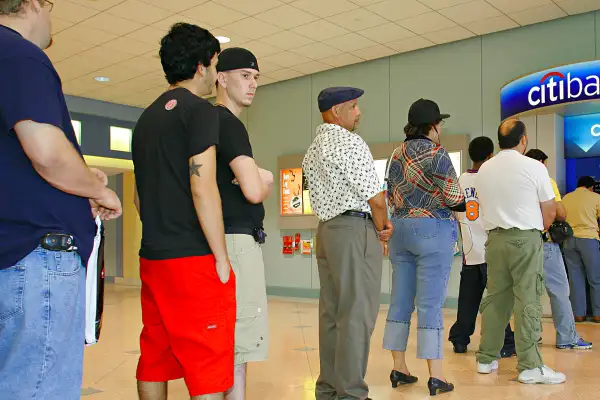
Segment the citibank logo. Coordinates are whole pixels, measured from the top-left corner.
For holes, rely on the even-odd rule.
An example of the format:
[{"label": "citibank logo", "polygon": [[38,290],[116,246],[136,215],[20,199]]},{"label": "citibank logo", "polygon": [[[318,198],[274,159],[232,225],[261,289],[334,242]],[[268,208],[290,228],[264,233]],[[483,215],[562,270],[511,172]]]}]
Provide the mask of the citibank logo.
[{"label": "citibank logo", "polygon": [[527,112],[535,109],[569,103],[600,99],[600,59],[588,62],[568,65],[535,73],[513,81],[504,86],[501,90],[500,96],[501,112],[502,119]]},{"label": "citibank logo", "polygon": [[544,75],[540,81],[540,85],[531,88],[528,95],[528,101],[531,106],[537,106],[541,104],[556,103],[557,101],[567,99],[575,101],[585,93],[585,97],[600,96],[600,77],[597,75],[586,76],[585,81],[577,77],[572,77],[570,72],[565,76],[562,72],[553,71]]}]

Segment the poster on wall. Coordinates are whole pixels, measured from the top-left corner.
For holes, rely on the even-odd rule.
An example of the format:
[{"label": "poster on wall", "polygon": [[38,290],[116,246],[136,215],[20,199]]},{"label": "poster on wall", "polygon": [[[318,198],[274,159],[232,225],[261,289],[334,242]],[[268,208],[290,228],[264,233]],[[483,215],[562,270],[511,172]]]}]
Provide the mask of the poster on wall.
[{"label": "poster on wall", "polygon": [[309,192],[308,185],[308,181],[305,175],[303,173],[302,182],[302,192],[303,210],[303,214],[308,215],[312,215],[313,213],[312,208],[310,202]]},{"label": "poster on wall", "polygon": [[455,152],[449,152],[449,155],[456,173],[458,177],[459,176],[461,175],[462,171],[461,165],[462,165],[461,153],[462,152],[459,151]]},{"label": "poster on wall", "polygon": [[280,171],[281,193],[281,215],[294,215],[303,213],[303,196],[302,183],[303,177],[302,172],[302,168],[293,168],[289,169],[284,169]]}]

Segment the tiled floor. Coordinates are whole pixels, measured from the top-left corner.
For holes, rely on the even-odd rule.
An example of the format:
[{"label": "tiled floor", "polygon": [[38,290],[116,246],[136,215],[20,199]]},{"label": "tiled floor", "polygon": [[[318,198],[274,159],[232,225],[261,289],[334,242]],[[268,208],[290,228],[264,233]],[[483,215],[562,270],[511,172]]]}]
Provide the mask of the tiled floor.
[{"label": "tiled floor", "polygon": [[[556,386],[529,386],[515,382],[516,359],[501,361],[499,373],[486,376],[476,374],[474,353],[480,338],[475,335],[468,355],[454,355],[450,342],[445,345],[445,367],[448,379],[456,385],[456,392],[438,396],[445,400],[514,399],[581,400],[600,399],[600,325],[586,323],[577,325],[579,332],[598,346],[597,350],[587,351],[555,350],[554,345],[554,329],[550,320],[545,320],[542,351],[546,363],[567,375],[568,383]],[[279,299],[270,299],[269,308],[271,332],[270,358],[267,362],[249,365],[248,400],[303,400],[314,399],[314,385],[319,373],[318,350],[318,318],[316,302]],[[84,381],[82,400],[137,400],[135,374],[139,351],[138,338],[141,327],[141,315],[138,288],[109,285],[107,289],[104,323],[100,343],[86,349]],[[417,385],[392,390],[388,380],[391,364],[391,355],[381,348],[386,308],[382,307],[373,338],[367,379],[373,400],[408,400],[429,398],[426,388],[427,368],[424,361],[416,360],[416,335],[412,335],[409,344],[409,365],[413,374],[421,378]],[[184,383],[178,380],[170,384],[170,399],[189,399]],[[445,318],[446,330],[453,322],[455,311],[447,309]]]}]

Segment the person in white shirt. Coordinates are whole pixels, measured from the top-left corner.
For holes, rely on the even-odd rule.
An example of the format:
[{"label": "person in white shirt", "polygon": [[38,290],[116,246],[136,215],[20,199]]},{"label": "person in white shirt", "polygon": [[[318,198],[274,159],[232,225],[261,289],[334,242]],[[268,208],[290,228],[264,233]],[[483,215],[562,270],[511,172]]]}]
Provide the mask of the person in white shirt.
[{"label": "person in white shirt", "polygon": [[327,88],[319,94],[318,103],[324,123],[318,126],[316,136],[303,159],[303,171],[307,179],[311,205],[320,221],[317,236],[317,260],[320,280],[319,331],[320,375],[316,384],[316,400],[351,399],[366,399],[369,389],[365,381],[371,337],[379,310],[383,255],[381,240],[385,242],[391,237],[393,227],[388,220],[384,193],[376,172],[373,158],[368,146],[362,138],[354,132],[360,118],[360,110],[356,101],[364,92],[360,89],[343,87]]},{"label": "person in white shirt", "polygon": [[499,368],[497,359],[503,344],[503,331],[514,309],[518,378],[518,382],[531,384],[535,383],[554,384],[563,383],[566,379],[565,375],[554,371],[544,365],[538,345],[542,330],[541,320],[542,310],[540,299],[544,289],[543,263],[544,259],[542,232],[552,224],[556,215],[555,197],[547,170],[544,165],[523,155],[529,142],[524,122],[509,118],[500,125],[498,133],[500,153],[483,165],[477,174],[475,188],[479,198],[484,226],[488,234],[485,257],[488,267],[488,293],[481,305],[482,317],[481,343],[477,356],[477,371],[486,375]]},{"label": "person in white shirt", "polygon": [[[476,320],[480,304],[487,282],[487,265],[485,261],[485,246],[488,236],[483,224],[479,202],[475,186],[475,182],[478,171],[484,163],[493,157],[494,149],[494,143],[489,137],[481,136],[472,140],[468,149],[470,158],[473,163],[472,168],[460,176],[459,183],[465,197],[467,211],[457,213],[462,240],[463,263],[458,300],[457,320],[450,330],[449,341],[453,343],[454,353],[466,353],[470,340],[470,336],[475,332]],[[505,358],[512,357],[515,353],[514,335],[509,323],[506,327],[505,332],[504,345],[501,351],[501,357]]]}]

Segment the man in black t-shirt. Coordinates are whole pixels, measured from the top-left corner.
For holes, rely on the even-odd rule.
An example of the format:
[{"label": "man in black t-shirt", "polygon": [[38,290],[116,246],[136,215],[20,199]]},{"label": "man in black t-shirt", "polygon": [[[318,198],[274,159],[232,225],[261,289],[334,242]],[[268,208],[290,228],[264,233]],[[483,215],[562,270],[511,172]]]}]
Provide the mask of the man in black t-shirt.
[{"label": "man in black t-shirt", "polygon": [[248,362],[267,360],[269,341],[266,288],[264,266],[260,244],[264,243],[263,221],[265,212],[262,202],[272,192],[273,174],[256,166],[248,133],[239,117],[242,110],[251,105],[257,86],[259,71],[257,60],[250,51],[240,48],[228,48],[219,55],[216,109],[220,116],[219,143],[217,147],[217,180],[223,203],[223,212],[228,251],[238,284],[236,289],[237,313],[235,344],[235,361],[234,386],[227,394],[227,400],[241,400],[245,398],[246,367]]},{"label": "man in black t-shirt", "polygon": [[214,107],[200,96],[210,94],[215,85],[217,64],[220,45],[216,38],[206,30],[194,25],[180,23],[174,25],[161,42],[160,56],[164,71],[171,87],[143,112],[133,132],[132,151],[137,189],[135,200],[142,223],[142,240],[140,254],[140,268],[143,329],[141,335],[141,354],[137,370],[138,388],[141,400],[166,400],[167,381],[183,377],[193,399],[223,399],[224,394],[233,384],[233,356],[235,313],[235,278],[232,274],[226,247],[220,196],[216,180],[216,147],[219,143],[219,117]]}]

